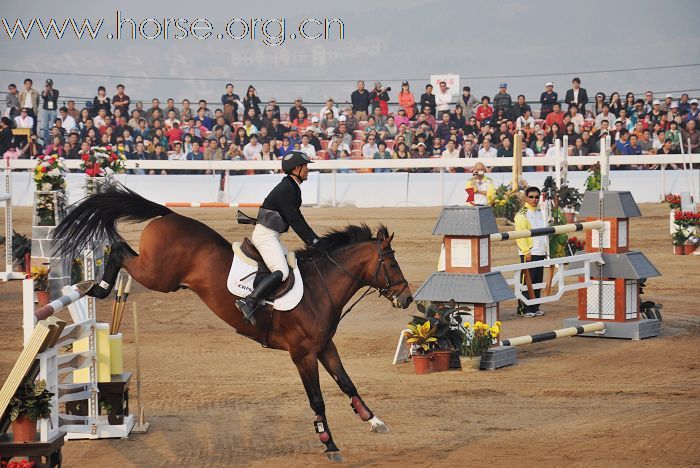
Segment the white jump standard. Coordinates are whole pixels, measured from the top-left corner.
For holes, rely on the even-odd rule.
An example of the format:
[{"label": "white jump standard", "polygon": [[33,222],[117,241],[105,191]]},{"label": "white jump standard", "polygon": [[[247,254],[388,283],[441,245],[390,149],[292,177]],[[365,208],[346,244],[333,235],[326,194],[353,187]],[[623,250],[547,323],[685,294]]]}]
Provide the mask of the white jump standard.
[{"label": "white jump standard", "polygon": [[[443,246],[438,264],[438,271],[430,275],[414,296],[416,301],[447,303],[453,300],[462,308],[472,309],[472,320],[492,324],[499,319],[499,302],[517,298],[529,305],[549,303],[559,300],[566,291],[578,290],[579,299],[578,318],[565,320],[565,325],[573,328],[569,331],[551,331],[527,342],[536,342],[563,336],[585,335],[633,339],[637,340],[660,335],[660,320],[642,319],[640,311],[639,284],[642,280],[661,275],[641,252],[629,251],[629,218],[642,216],[630,192],[585,192],[579,216],[586,218],[585,222],[505,233],[499,233],[491,207],[475,206],[453,206],[444,208],[432,233],[444,236]],[[580,231],[586,231],[586,251],[578,255],[496,267],[491,266],[491,242]],[[519,272],[534,266],[554,266],[558,269],[551,282],[557,287],[556,292],[537,298],[525,298],[522,293],[528,289],[547,289],[547,284],[543,283],[522,285]],[[514,346],[496,346],[483,356],[481,369],[495,369],[515,363],[517,359]],[[597,334],[600,323],[604,323],[605,334]],[[510,273],[513,278],[506,280],[503,273]],[[511,339],[510,344],[525,341]],[[574,278],[578,281],[566,281]]]}]

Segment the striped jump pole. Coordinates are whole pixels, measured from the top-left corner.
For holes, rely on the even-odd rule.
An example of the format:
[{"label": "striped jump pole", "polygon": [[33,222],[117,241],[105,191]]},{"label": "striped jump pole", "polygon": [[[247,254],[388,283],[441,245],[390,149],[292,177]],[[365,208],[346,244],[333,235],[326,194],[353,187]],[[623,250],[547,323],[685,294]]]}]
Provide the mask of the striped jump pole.
[{"label": "striped jump pole", "polygon": [[257,208],[261,207],[259,203],[236,203],[214,202],[167,202],[163,205],[167,207],[192,208]]},{"label": "striped jump pole", "polygon": [[604,229],[604,222],[600,220],[579,223],[575,223],[539,228],[528,230],[519,230],[507,232],[495,233],[490,235],[491,242],[542,236],[591,230],[600,229]]},{"label": "striped jump pole", "polygon": [[51,316],[56,312],[81,299],[90,289],[94,285],[94,281],[84,281],[74,285],[72,290],[69,294],[62,296],[46,305],[35,310],[34,313],[36,320],[44,320]]},{"label": "striped jump pole", "polygon": [[551,340],[559,338],[575,336],[580,334],[605,330],[605,324],[602,322],[595,322],[593,323],[551,331],[530,335],[526,335],[513,338],[502,341],[503,346],[516,346],[533,343]]}]

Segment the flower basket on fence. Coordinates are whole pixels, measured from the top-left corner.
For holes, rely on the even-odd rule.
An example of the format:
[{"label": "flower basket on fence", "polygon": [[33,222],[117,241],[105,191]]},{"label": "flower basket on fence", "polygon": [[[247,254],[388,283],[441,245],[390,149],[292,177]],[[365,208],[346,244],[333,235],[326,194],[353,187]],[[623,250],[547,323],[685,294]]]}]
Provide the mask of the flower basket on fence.
[{"label": "flower basket on fence", "polygon": [[675,231],[672,236],[672,239],[674,247],[674,253],[677,255],[688,255],[692,254],[696,246],[689,241],[695,234],[698,224],[700,224],[700,213],[686,212],[679,211],[675,213],[674,220]]},{"label": "flower basket on fence", "polygon": [[109,145],[103,147],[99,146],[92,147],[89,151],[84,151],[78,154],[81,160],[80,168],[90,177],[108,177],[114,174],[124,173],[125,169],[126,155],[117,148]]},{"label": "flower basket on fence", "polygon": [[66,183],[65,179],[66,169],[64,163],[64,159],[55,154],[51,155],[41,155],[37,157],[37,163],[34,170],[34,179],[36,186],[34,205],[35,209],[34,218],[34,226],[53,226],[57,225],[61,218],[65,208],[65,195]]}]

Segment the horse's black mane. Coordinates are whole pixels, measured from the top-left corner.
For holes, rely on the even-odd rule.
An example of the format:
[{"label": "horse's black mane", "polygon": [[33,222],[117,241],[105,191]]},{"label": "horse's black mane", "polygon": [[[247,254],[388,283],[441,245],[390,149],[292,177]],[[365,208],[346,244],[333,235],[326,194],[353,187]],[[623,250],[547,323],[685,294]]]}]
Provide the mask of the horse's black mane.
[{"label": "horse's black mane", "polygon": [[[359,225],[349,225],[344,228],[332,230],[325,234],[322,238],[327,245],[330,252],[353,244],[376,240],[370,227],[367,224],[363,223]],[[295,251],[296,256],[300,259],[314,259],[320,256],[320,253],[312,247],[301,249]],[[389,236],[386,225],[379,225],[379,232],[382,232],[385,237]]]}]

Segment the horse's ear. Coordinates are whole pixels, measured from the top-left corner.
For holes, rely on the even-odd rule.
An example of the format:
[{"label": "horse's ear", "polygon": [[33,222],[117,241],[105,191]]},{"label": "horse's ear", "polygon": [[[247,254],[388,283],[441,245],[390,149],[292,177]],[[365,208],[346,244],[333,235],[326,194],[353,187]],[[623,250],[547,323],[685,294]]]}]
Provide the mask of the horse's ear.
[{"label": "horse's ear", "polygon": [[380,228],[377,232],[377,239],[381,241],[383,241],[385,238],[386,237],[383,229]]},{"label": "horse's ear", "polygon": [[378,237],[381,241],[381,245],[383,249],[386,249],[390,244],[393,238],[394,234],[393,233],[388,237],[386,237],[383,233],[381,237],[378,236]]}]

